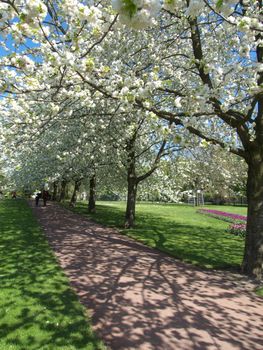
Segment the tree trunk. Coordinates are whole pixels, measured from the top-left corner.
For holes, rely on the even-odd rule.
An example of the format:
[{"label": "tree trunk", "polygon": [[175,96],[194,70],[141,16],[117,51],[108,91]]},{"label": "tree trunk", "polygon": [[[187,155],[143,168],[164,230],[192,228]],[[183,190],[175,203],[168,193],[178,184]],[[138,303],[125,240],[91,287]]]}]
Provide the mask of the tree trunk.
[{"label": "tree trunk", "polygon": [[136,201],[137,187],[138,181],[137,183],[136,168],[135,147],[136,137],[136,133],[135,133],[132,138],[129,139],[126,145],[126,149],[128,158],[127,179],[127,186],[128,184],[127,193],[127,198],[125,218],[125,222],[124,224],[125,228],[130,228],[134,227],[135,223],[135,211]]},{"label": "tree trunk", "polygon": [[[244,272],[259,279],[263,279],[263,96],[259,94],[257,98],[257,115],[255,119],[255,124],[254,128],[256,136],[255,140],[249,144],[252,145],[249,151],[248,166],[247,194],[248,206],[247,229],[244,257],[242,267]],[[263,49],[262,45],[258,44],[256,50],[257,58],[258,62],[263,63]],[[258,86],[261,86],[263,82],[263,72],[258,72]],[[262,14],[263,5],[262,1],[258,1],[259,12]],[[262,33],[258,33],[255,38],[260,42],[263,38]]]},{"label": "tree trunk", "polygon": [[63,201],[65,199],[66,189],[67,182],[66,180],[62,180],[61,184],[61,188],[60,193],[59,202]]},{"label": "tree trunk", "polygon": [[52,201],[56,201],[57,200],[58,186],[58,181],[54,181],[53,186]]},{"label": "tree trunk", "polygon": [[257,153],[252,155],[248,163],[247,197],[248,203],[247,228],[244,257],[242,267],[244,273],[254,276],[259,279],[263,278],[263,156],[257,149]]},{"label": "tree trunk", "polygon": [[74,188],[72,196],[70,202],[70,206],[75,207],[77,198],[77,193],[79,190],[81,183],[81,181],[77,180],[76,180],[74,184]]},{"label": "tree trunk", "polygon": [[134,227],[135,223],[135,209],[136,203],[137,187],[137,183],[136,179],[133,174],[128,174],[128,191],[126,208],[125,221],[125,228],[130,228]]},{"label": "tree trunk", "polygon": [[90,190],[89,194],[88,211],[90,213],[95,213],[96,211],[96,175],[94,174],[90,180]]},{"label": "tree trunk", "polygon": [[128,189],[126,209],[125,220],[125,228],[130,228],[134,227],[135,223],[135,212],[136,202],[137,188],[139,183],[149,177],[157,168],[159,164],[161,158],[164,152],[166,144],[166,140],[163,140],[157,153],[154,161],[151,167],[147,172],[140,176],[137,176],[136,171],[136,160],[138,156],[135,151],[135,146],[137,138],[137,133],[139,129],[142,124],[138,124],[138,130],[137,128],[131,138],[127,141],[126,146],[127,158],[128,162],[127,177]]}]

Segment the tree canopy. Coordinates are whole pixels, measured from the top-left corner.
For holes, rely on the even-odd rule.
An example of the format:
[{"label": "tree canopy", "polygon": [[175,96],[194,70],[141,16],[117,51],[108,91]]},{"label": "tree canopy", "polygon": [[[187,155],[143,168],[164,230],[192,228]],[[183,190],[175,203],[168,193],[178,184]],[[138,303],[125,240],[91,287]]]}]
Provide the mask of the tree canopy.
[{"label": "tree canopy", "polygon": [[[5,0],[0,2],[0,33],[3,46],[0,53],[1,127],[1,148],[9,168],[19,170],[25,166],[20,179],[36,178],[37,174],[55,179],[66,177],[77,178],[94,174],[94,169],[102,165],[112,169],[111,164],[125,165],[129,180],[136,178],[134,164],[135,148],[144,154],[143,149],[148,143],[156,146],[151,149],[152,164],[148,156],[140,163],[141,169],[151,173],[156,169],[168,145],[184,147],[190,135],[194,135],[208,145],[216,145],[243,158],[248,165],[248,181],[247,186],[248,208],[247,236],[243,268],[246,273],[262,276],[263,252],[263,69],[263,45],[262,0],[164,0],[117,0],[112,3],[106,0],[97,3],[92,1],[64,0],[51,1]],[[132,143],[134,131],[143,118],[143,132],[140,136],[139,143]],[[136,180],[130,187],[136,197]]]}]

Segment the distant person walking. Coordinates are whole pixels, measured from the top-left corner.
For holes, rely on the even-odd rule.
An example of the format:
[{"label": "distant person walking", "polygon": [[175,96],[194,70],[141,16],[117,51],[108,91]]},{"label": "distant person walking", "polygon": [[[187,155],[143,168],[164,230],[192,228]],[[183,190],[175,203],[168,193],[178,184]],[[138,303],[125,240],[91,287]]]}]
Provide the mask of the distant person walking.
[{"label": "distant person walking", "polygon": [[47,190],[43,190],[42,195],[43,201],[43,205],[46,206],[47,202],[47,201],[49,198],[49,192]]},{"label": "distant person walking", "polygon": [[17,197],[16,191],[13,191],[12,194],[12,198],[14,199],[18,198]]},{"label": "distant person walking", "polygon": [[39,204],[39,200],[41,197],[41,193],[39,192],[36,194],[35,201],[36,206],[40,205]]}]

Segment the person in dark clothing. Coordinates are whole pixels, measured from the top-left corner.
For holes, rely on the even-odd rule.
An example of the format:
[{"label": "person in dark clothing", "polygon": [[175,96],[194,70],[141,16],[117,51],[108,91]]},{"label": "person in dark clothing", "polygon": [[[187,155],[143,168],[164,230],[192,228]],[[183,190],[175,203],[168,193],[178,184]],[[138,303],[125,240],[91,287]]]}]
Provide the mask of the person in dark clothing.
[{"label": "person in dark clothing", "polygon": [[38,206],[39,202],[39,200],[41,197],[41,193],[39,192],[36,194],[35,201],[36,206]]},{"label": "person in dark clothing", "polygon": [[47,201],[49,198],[49,192],[47,190],[43,190],[42,199],[43,197],[43,205],[46,206]]}]

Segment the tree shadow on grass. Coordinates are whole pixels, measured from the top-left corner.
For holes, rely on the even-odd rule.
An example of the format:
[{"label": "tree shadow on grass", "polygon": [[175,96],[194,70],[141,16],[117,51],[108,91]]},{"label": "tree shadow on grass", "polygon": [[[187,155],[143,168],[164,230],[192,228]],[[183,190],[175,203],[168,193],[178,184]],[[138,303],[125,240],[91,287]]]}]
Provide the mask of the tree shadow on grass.
[{"label": "tree shadow on grass", "polygon": [[[244,244],[244,240],[238,237],[234,237],[222,230],[216,229],[212,227],[195,226],[191,225],[176,223],[166,220],[149,218],[149,229],[140,228],[133,230],[125,231],[126,234],[143,242],[150,246],[154,247],[184,261],[207,268],[212,268],[221,269],[230,268],[239,269],[242,259]],[[145,220],[145,227],[147,225]]]},{"label": "tree shadow on grass", "polygon": [[108,227],[124,228],[124,219],[125,209],[121,209],[118,207],[113,206],[101,205],[101,204],[96,206],[96,213],[91,213],[91,214],[86,211],[88,211],[87,204],[83,202],[78,202],[76,206],[77,207],[71,208],[67,205],[66,207],[75,213],[83,215],[88,218],[94,220],[99,223]]},{"label": "tree shadow on grass", "polygon": [[120,232],[133,238],[153,248],[156,248],[184,261],[207,268],[240,270],[240,267],[243,255],[244,243],[244,239],[228,234],[224,229],[220,229],[207,225],[201,226],[196,224],[194,225],[184,224],[159,216],[154,216],[153,213],[138,213],[136,219],[136,228],[127,230],[123,228],[124,209],[115,206],[99,205],[95,214],[87,214],[87,206],[83,203],[78,203],[75,212],[84,215],[97,222],[106,226],[118,228]]},{"label": "tree shadow on grass", "polygon": [[75,293],[71,290],[67,279],[64,275],[50,249],[45,237],[37,225],[27,204],[22,201],[4,201],[5,210],[1,210],[0,224],[1,228],[0,245],[1,256],[0,273],[0,282],[1,286],[0,293],[0,350],[17,349],[21,350],[58,349],[97,349],[102,348],[101,342],[95,337],[87,323],[87,319]]}]

